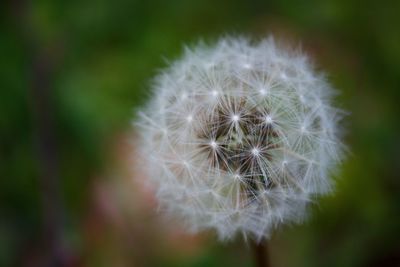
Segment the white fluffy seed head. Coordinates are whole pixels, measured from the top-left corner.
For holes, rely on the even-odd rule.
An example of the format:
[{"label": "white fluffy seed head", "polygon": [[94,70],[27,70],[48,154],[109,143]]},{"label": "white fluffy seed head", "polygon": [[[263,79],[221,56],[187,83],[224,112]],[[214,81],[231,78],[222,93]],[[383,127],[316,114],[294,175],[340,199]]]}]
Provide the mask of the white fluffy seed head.
[{"label": "white fluffy seed head", "polygon": [[221,239],[229,239],[239,233],[257,240],[269,237],[272,229],[283,223],[299,222],[304,218],[306,205],[315,197],[331,191],[332,185],[330,174],[341,158],[343,146],[339,139],[340,133],[338,123],[342,117],[342,111],[333,107],[331,101],[334,91],[321,75],[315,72],[306,57],[299,53],[279,47],[271,37],[255,44],[245,39],[228,38],[220,40],[214,47],[199,45],[192,50],[188,49],[182,59],[174,63],[155,79],[153,97],[136,122],[141,132],[141,154],[145,160],[144,168],[155,186],[160,204],[169,214],[180,218],[193,232],[214,227]]}]

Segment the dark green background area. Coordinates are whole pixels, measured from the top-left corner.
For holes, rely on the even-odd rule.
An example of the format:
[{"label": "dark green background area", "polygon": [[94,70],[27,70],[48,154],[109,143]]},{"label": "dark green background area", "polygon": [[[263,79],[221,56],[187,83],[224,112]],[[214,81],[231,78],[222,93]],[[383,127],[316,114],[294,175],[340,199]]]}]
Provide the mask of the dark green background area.
[{"label": "dark green background area", "polygon": [[[97,184],[113,184],[114,177],[128,175],[117,170],[119,165],[114,146],[132,132],[131,122],[137,109],[148,100],[150,79],[181,54],[184,44],[193,44],[201,39],[211,42],[226,34],[244,34],[258,40],[271,34],[296,46],[301,43],[303,50],[311,55],[318,68],[325,70],[331,83],[341,92],[336,103],[350,112],[344,123],[347,130],[346,140],[351,152],[338,173],[336,194],[323,198],[311,208],[309,221],[302,225],[284,227],[275,233],[269,245],[272,266],[400,266],[400,119],[400,1],[296,1],[292,0],[270,1],[192,1],[162,0],[146,1],[101,0],[96,1],[3,1],[0,5],[0,266],[42,266],[52,258],[59,258],[63,266],[253,266],[251,251],[240,239],[226,244],[217,243],[214,235],[210,234],[195,240],[178,235],[175,246],[170,248],[167,237],[168,231],[153,232],[145,223],[157,216],[137,212],[128,219],[123,213],[120,217],[125,227],[141,234],[127,243],[120,235],[118,223],[107,222],[107,214],[93,212],[92,194],[97,190]],[[129,210],[132,203],[121,201],[124,210]],[[106,194],[105,203],[113,203],[113,198]],[[186,253],[185,244],[196,247]],[[48,174],[48,167],[55,169]]]}]

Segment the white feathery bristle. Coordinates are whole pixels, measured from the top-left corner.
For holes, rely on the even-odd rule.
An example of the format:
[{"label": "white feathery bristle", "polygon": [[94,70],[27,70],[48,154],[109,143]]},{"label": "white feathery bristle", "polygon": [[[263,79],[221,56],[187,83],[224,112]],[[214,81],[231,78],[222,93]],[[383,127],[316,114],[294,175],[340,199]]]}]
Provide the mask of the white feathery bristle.
[{"label": "white feathery bristle", "polygon": [[307,205],[318,195],[326,194],[332,190],[332,180],[330,176],[342,157],[344,147],[340,140],[339,122],[344,112],[331,106],[334,91],[321,75],[314,71],[305,55],[279,47],[271,37],[254,44],[246,39],[224,38],[212,47],[200,45],[192,49],[186,49],[185,55],[156,77],[153,89],[153,97],[136,122],[141,131],[140,154],[144,160],[144,168],[156,190],[160,204],[169,214],[181,219],[191,231],[214,228],[221,239],[229,239],[239,233],[257,240],[269,237],[273,229],[284,223],[300,222],[305,218]]}]

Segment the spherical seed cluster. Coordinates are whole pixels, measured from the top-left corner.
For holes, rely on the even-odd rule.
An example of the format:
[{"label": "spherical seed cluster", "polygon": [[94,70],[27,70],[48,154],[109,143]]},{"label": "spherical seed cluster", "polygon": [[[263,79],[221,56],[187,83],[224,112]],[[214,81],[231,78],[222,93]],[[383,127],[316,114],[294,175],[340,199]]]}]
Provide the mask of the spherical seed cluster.
[{"label": "spherical seed cluster", "polygon": [[329,174],[340,160],[343,146],[339,139],[338,122],[341,118],[342,111],[331,106],[331,101],[334,91],[325,81],[323,77],[315,72],[305,56],[299,53],[278,47],[272,38],[253,44],[245,39],[221,39],[213,48],[201,45],[192,50],[188,49],[182,59],[174,63],[154,80],[154,95],[145,111],[141,112],[137,124],[141,130],[141,153],[145,159],[143,166],[157,188],[157,195],[161,205],[172,215],[181,219],[193,231],[210,228],[216,229],[221,239],[230,239],[238,232],[258,240],[269,236],[272,229],[282,223],[299,222],[304,218],[306,205],[316,196],[330,192],[332,184]]}]

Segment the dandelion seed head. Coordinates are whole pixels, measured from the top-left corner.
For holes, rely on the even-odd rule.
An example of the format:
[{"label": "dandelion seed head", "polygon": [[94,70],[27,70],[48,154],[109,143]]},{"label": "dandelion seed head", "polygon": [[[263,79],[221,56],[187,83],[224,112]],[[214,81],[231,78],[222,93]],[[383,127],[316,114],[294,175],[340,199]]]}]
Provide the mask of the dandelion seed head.
[{"label": "dandelion seed head", "polygon": [[331,191],[334,186],[330,173],[335,170],[343,156],[344,146],[341,141],[341,129],[339,123],[345,113],[331,104],[334,90],[310,64],[303,54],[286,48],[270,38],[254,43],[242,38],[226,38],[209,47],[202,45],[189,49],[181,59],[173,63],[161,74],[155,78],[152,98],[136,122],[140,130],[140,154],[144,160],[143,168],[157,191],[158,200],[167,213],[179,219],[193,232],[214,228],[221,239],[230,239],[239,234],[259,240],[269,237],[274,228],[287,223],[303,221],[307,208],[312,200]]}]

